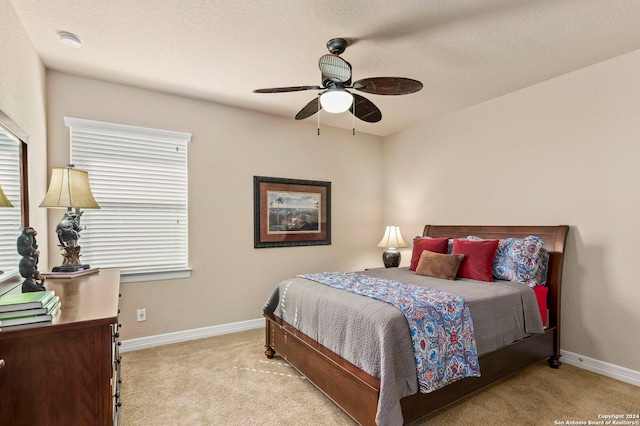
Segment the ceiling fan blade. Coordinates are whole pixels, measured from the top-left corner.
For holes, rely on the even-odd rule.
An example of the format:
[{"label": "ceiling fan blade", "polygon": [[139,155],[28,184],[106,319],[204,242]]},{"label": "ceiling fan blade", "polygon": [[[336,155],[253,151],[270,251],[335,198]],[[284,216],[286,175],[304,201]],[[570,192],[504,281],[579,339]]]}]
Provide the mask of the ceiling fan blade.
[{"label": "ceiling fan blade", "polygon": [[356,81],[353,85],[353,88],[360,91],[373,94],[382,95],[403,95],[416,92],[422,89],[423,87],[422,83],[416,80],[398,77],[378,77],[376,78],[368,78]]},{"label": "ceiling fan blade", "polygon": [[319,68],[321,71],[323,78],[323,83],[326,87],[325,81],[328,80],[334,82],[350,84],[352,72],[352,67],[348,62],[337,55],[331,54],[326,54],[321,57],[319,61]]},{"label": "ceiling fan blade", "polygon": [[[372,123],[379,122],[382,117],[381,111],[369,100],[358,94],[353,94],[354,102],[349,110],[358,118],[366,122]],[[355,106],[355,112],[353,111]]]},{"label": "ceiling fan blade", "polygon": [[285,87],[273,88],[259,89],[253,90],[253,93],[278,93],[291,92],[311,90],[322,90],[323,88],[319,86],[294,86],[290,87]]},{"label": "ceiling fan blade", "polygon": [[296,120],[301,120],[309,117],[313,115],[321,109],[323,109],[319,102],[319,97],[317,97],[312,100],[304,107],[299,111],[295,117]]}]

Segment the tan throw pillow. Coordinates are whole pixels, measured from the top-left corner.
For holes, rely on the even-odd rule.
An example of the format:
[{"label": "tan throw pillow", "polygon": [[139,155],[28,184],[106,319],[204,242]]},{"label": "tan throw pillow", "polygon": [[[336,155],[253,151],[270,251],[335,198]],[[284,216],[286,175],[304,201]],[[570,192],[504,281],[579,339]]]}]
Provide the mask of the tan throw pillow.
[{"label": "tan throw pillow", "polygon": [[450,280],[455,280],[458,271],[464,259],[464,255],[460,254],[442,254],[424,250],[421,255],[415,272],[416,274],[421,275]]}]

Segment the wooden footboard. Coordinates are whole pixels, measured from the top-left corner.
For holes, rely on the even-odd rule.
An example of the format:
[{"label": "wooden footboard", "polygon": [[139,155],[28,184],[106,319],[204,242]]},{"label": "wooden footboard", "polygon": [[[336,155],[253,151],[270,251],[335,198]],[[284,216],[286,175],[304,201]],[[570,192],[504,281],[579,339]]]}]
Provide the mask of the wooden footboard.
[{"label": "wooden footboard", "polygon": [[295,368],[353,418],[362,425],[375,425],[375,419],[379,395],[380,381],[318,343],[272,314],[265,314],[266,320],[266,354],[270,359],[276,352],[285,359]]},{"label": "wooden footboard", "polygon": [[[380,385],[380,381],[334,353],[272,314],[265,314],[266,322],[266,355],[270,358],[277,353],[287,361],[361,425],[376,425],[375,421]],[[544,334],[534,335],[506,347],[479,357],[481,377],[465,378],[428,394],[416,393],[400,400],[405,424],[431,414],[449,405],[505,378],[539,361],[554,358],[556,334],[556,328],[546,329]]]},{"label": "wooden footboard", "polygon": [[547,330],[544,334],[536,335],[526,338],[511,345],[484,355],[479,358],[481,377],[471,377],[460,380],[429,394],[423,394],[419,393],[403,398],[401,402],[405,424],[431,414],[505,378],[510,376],[535,363],[552,357],[554,352],[555,330]]},{"label": "wooden footboard", "polygon": [[[464,378],[429,394],[416,393],[400,400],[405,424],[420,419],[505,378],[537,362],[547,359],[551,367],[557,368],[560,364],[559,360],[560,340],[560,300],[564,247],[569,226],[434,226],[426,225],[422,236],[457,238],[472,235],[484,238],[524,237],[530,235],[540,235],[545,241],[545,247],[550,253],[548,288],[549,325],[544,334],[536,334],[490,353],[484,355],[479,358],[481,377]],[[270,359],[277,352],[302,374],[361,425],[374,425],[380,387],[380,381],[339,356],[274,315],[266,314],[266,354]]]}]

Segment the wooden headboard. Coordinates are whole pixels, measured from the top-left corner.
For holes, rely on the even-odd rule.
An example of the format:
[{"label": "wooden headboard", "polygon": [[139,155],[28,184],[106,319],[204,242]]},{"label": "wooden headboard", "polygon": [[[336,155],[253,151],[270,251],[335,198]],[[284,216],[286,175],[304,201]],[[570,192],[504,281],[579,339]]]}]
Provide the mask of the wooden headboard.
[{"label": "wooden headboard", "polygon": [[544,248],[550,253],[549,267],[547,283],[549,290],[547,304],[549,311],[549,327],[557,327],[557,338],[559,343],[560,329],[560,305],[562,274],[564,258],[564,249],[569,228],[567,225],[551,226],[457,226],[425,225],[422,236],[436,237],[461,238],[473,235],[484,239],[502,239],[512,237],[520,238],[535,234],[544,240]]}]

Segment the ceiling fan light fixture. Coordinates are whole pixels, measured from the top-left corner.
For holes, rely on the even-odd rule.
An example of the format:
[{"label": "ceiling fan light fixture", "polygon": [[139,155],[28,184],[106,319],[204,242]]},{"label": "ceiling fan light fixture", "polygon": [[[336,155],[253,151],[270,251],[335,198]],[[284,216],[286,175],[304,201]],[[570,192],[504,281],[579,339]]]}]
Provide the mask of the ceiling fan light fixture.
[{"label": "ceiling fan light fixture", "polygon": [[341,89],[331,89],[324,92],[320,95],[320,104],[325,111],[331,113],[342,113],[348,111],[353,102],[353,95],[348,91]]},{"label": "ceiling fan light fixture", "polygon": [[80,39],[77,35],[67,32],[63,31],[59,33],[60,42],[66,46],[74,48],[80,48],[82,44],[82,43]]}]

